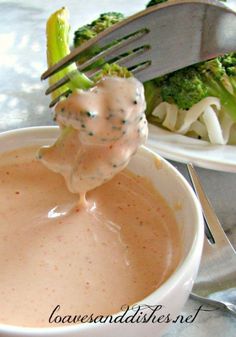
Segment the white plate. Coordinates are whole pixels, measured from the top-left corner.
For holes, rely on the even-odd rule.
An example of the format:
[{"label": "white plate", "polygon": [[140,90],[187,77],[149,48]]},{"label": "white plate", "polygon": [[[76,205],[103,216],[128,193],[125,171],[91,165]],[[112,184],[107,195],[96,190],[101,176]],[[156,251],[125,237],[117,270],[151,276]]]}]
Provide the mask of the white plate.
[{"label": "white plate", "polygon": [[185,163],[190,161],[200,167],[222,171],[231,172],[236,172],[236,146],[224,145],[213,145],[205,141],[195,139],[174,133],[149,124],[149,137],[147,145],[165,158],[176,161]]}]

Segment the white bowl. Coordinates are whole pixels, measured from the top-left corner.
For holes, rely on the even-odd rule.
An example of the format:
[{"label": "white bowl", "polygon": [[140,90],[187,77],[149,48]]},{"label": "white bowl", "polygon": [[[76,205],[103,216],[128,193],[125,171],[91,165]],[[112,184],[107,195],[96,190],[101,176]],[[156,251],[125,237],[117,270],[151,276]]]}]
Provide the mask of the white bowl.
[{"label": "white bowl", "polygon": [[[178,267],[166,281],[156,290],[136,305],[161,306],[155,313],[156,318],[169,314],[172,319],[176,318],[187,299],[191,290],[196,276],[200,261],[203,243],[203,235],[204,231],[203,220],[200,205],[188,183],[176,169],[166,161],[155,153],[144,147],[142,147],[132,159],[128,167],[132,171],[142,176],[148,177],[173,209],[176,204],[181,205],[175,212],[177,222],[180,228],[183,248],[183,257]],[[43,337],[51,336],[76,337],[119,337],[123,336],[128,337],[142,337],[140,336],[156,337],[161,336],[163,332],[172,323],[153,323],[149,321],[148,323],[87,323],[62,327],[42,328],[27,328],[5,325],[0,325],[0,336]],[[58,133],[58,127],[35,127],[30,128],[15,130],[0,134],[0,153],[31,145],[44,145],[53,143]],[[153,311],[155,307],[145,307],[144,312],[150,315]],[[113,316],[121,315],[121,312]],[[160,317],[160,321],[165,319]]]}]

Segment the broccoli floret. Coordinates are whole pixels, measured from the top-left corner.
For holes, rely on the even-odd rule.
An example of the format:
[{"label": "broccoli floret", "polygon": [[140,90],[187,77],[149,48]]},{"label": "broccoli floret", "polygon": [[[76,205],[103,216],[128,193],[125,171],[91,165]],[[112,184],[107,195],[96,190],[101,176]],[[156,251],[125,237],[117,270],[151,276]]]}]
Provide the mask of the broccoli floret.
[{"label": "broccoli floret", "polygon": [[115,63],[109,64],[108,63],[104,65],[100,73],[94,76],[93,80],[96,82],[100,80],[102,78],[106,76],[113,76],[127,78],[132,77],[132,73],[126,68],[119,65]]},{"label": "broccoli floret", "polygon": [[200,75],[195,67],[189,67],[182,70],[177,71],[171,75],[166,78],[161,86],[161,96],[163,100],[168,102],[177,104],[179,108],[184,109],[189,109],[193,105],[202,99],[207,96],[207,90],[201,79]]},{"label": "broccoli floret", "polygon": [[147,117],[150,116],[155,107],[160,103],[161,103],[162,99],[160,95],[160,87],[161,86],[157,85],[156,80],[151,80],[144,83],[145,97],[147,107],[146,108],[146,112],[145,112]]},{"label": "broccoli floret", "polygon": [[152,6],[155,5],[169,1],[167,0],[151,0],[146,6],[147,8]]},{"label": "broccoli floret", "polygon": [[76,47],[81,45],[85,42],[89,40],[97,35],[97,33],[90,28],[90,25],[86,25],[79,28],[78,28],[74,34],[74,46]]},{"label": "broccoli floret", "polygon": [[[109,12],[100,15],[99,17],[90,24],[88,24],[78,29],[74,34],[74,45],[75,47],[79,46],[90,39],[94,37],[98,34],[116,23],[120,22],[125,18],[123,14],[118,12]],[[129,72],[126,67],[122,67],[115,63],[109,64],[108,63],[104,64],[104,59],[100,59],[85,70],[102,66],[102,70],[92,78],[96,82],[105,76],[113,76],[124,77],[126,78],[132,76],[131,72]],[[101,50],[99,47],[95,46],[83,53],[77,63],[82,63],[100,52]],[[112,61],[115,62],[115,60]]]},{"label": "broccoli floret", "polygon": [[222,64],[225,68],[227,74],[230,75],[235,73],[236,61],[236,52],[228,54],[227,54],[219,58]]},{"label": "broccoli floret", "polygon": [[[81,45],[85,42],[96,36],[98,34],[116,23],[121,22],[124,18],[124,14],[117,12],[110,12],[102,14],[90,24],[88,24],[77,29],[74,34],[74,46],[77,47]],[[102,51],[102,49],[97,46],[94,46],[87,51],[81,54],[78,63],[82,63]],[[103,64],[104,62],[101,58],[91,66],[84,70],[88,70],[92,68],[97,67]]]},{"label": "broccoli floret", "polygon": [[[204,98],[209,96],[218,97],[224,110],[230,115],[233,120],[236,120],[236,96],[229,90],[229,86],[233,83],[234,77],[229,75],[232,64],[227,69],[221,61],[221,57],[208,61],[179,70],[163,77],[159,82],[153,81],[156,86],[156,94],[162,101],[166,101],[170,103],[174,103],[181,109],[188,109]],[[149,104],[153,105],[153,101],[158,99],[154,96]],[[225,57],[225,63],[230,61]],[[148,91],[145,95],[148,96]]]},{"label": "broccoli floret", "polygon": [[85,42],[94,37],[98,34],[116,23],[120,22],[124,19],[124,15],[122,13],[116,12],[107,12],[109,13],[104,13],[102,14],[95,20],[90,24],[85,25],[77,29],[74,34],[74,45],[75,47],[79,46]]},{"label": "broccoli floret", "polygon": [[207,96],[213,96],[219,98],[222,106],[226,112],[230,115],[233,120],[236,121],[236,96],[229,88],[229,83],[231,83],[230,75],[228,76],[225,68],[221,62],[221,58],[217,58],[212,60],[204,62],[203,64],[199,65],[199,70],[201,74],[202,81],[207,89]]},{"label": "broccoli floret", "polygon": [[93,29],[97,34],[103,31],[116,23],[120,22],[121,21],[125,18],[123,14],[118,12],[107,12],[109,13],[104,13],[100,15],[100,17],[92,22],[91,25],[93,28]]},{"label": "broccoli floret", "polygon": [[236,52],[233,53],[227,54],[221,57],[220,59],[222,64],[225,68],[226,73],[228,76],[232,89],[236,96]]}]

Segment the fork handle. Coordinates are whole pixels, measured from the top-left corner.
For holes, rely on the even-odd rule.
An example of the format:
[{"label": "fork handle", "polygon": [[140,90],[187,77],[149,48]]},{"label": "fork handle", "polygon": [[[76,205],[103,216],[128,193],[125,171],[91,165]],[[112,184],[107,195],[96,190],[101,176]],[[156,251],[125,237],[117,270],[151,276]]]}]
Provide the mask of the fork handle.
[{"label": "fork handle", "polygon": [[195,300],[199,300],[198,301],[215,307],[231,313],[232,314],[236,316],[236,305],[235,305],[231,303],[225,302],[220,302],[216,300],[211,299],[194,294],[196,293],[191,293],[189,297]]},{"label": "fork handle", "polygon": [[192,163],[188,163],[187,166],[193,188],[200,202],[205,220],[211,235],[214,240],[214,242],[221,246],[223,244],[230,245],[234,251],[234,249],[225,233],[215,212],[212,206],[203,189],[196,172]]}]

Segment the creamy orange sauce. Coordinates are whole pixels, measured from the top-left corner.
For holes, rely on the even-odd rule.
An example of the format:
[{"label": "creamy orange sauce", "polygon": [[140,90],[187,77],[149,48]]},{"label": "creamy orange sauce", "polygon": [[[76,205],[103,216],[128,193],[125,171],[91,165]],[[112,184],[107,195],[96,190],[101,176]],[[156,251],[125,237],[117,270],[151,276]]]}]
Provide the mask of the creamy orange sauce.
[{"label": "creamy orange sauce", "polygon": [[56,107],[56,120],[60,127],[62,132],[61,136],[54,146],[41,149],[39,157],[48,168],[63,175],[70,191],[84,195],[88,191],[102,184],[110,179],[127,165],[132,155],[134,155],[140,145],[146,141],[148,131],[145,113],[146,106],[143,86],[136,78],[130,78],[106,77],[99,82],[92,89],[85,91],[79,90],[74,92],[66,99],[61,101]]},{"label": "creamy orange sauce", "polygon": [[60,315],[77,314],[111,314],[119,311],[122,305],[134,303],[144,298],[163,283],[175,269],[180,259],[180,238],[174,215],[167,204],[146,179],[135,176],[124,170],[107,183],[88,193],[88,208],[76,207],[78,196],[68,191],[61,175],[52,172],[34,158],[36,148],[30,148],[0,155],[0,180],[1,184],[0,205],[1,224],[0,233],[0,323],[35,327],[52,326],[48,321],[50,314],[57,304],[61,306]]}]

